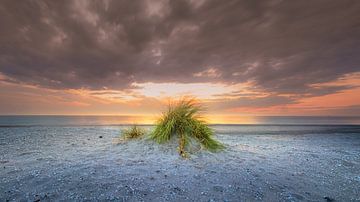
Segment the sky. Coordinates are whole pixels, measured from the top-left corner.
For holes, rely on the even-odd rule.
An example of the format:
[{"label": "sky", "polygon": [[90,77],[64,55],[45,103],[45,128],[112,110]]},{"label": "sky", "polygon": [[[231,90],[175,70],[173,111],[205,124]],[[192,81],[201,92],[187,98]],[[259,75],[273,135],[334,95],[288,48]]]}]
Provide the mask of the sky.
[{"label": "sky", "polygon": [[226,118],[246,115],[293,116],[355,116],[360,114],[360,0],[318,0],[314,1],[248,0],[136,0],[126,1],[114,0],[24,1],[0,0],[0,115],[22,114],[81,115],[151,115],[160,113],[170,100],[189,95],[196,97],[206,106],[209,117],[226,122]]}]

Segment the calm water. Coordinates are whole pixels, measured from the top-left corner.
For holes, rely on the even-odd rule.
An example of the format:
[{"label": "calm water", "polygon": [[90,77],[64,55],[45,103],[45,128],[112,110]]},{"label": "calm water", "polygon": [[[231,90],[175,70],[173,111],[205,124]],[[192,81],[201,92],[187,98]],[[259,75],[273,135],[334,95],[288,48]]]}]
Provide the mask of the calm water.
[{"label": "calm water", "polygon": [[[99,126],[124,125],[138,122],[139,124],[138,117],[134,116],[0,116],[0,127],[32,126]],[[360,125],[360,117],[325,117],[297,116],[269,116],[247,117],[243,117],[238,120],[244,119],[248,120],[251,119],[251,124],[247,121],[243,122],[240,121],[239,124],[249,125]]]}]

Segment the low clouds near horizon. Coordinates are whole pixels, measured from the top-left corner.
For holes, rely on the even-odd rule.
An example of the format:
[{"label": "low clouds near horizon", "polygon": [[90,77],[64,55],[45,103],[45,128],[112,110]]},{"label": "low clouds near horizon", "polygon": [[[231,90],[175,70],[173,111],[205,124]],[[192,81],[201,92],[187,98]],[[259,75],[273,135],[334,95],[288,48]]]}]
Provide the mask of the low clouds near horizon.
[{"label": "low clouds near horizon", "polygon": [[[359,88],[359,83],[346,82],[342,85],[326,85],[347,78],[357,76],[355,81],[359,81],[360,63],[360,2],[355,0],[329,1],[288,1],[274,0],[270,1],[236,0],[223,1],[207,0],[142,0],[120,1],[115,0],[93,1],[88,0],[64,1],[19,1],[3,0],[0,4],[0,74],[3,81],[14,84],[29,85],[56,91],[83,90],[95,91],[104,90],[114,90],[124,92],[135,92],[149,83],[154,85],[167,83],[188,84],[216,84],[240,88],[212,96],[216,106],[222,109],[233,109],[250,106],[269,107],[298,103],[299,99],[330,95]],[[223,101],[218,101],[215,96],[228,97]],[[246,96],[255,92],[256,96]]]}]

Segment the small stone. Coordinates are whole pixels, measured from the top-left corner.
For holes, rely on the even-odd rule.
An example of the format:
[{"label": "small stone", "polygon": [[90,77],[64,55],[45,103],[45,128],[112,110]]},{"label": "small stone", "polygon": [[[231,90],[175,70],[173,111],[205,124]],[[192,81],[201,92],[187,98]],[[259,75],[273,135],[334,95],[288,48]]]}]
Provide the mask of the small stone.
[{"label": "small stone", "polygon": [[335,201],[333,198],[326,196],[324,198],[327,202],[331,202]]},{"label": "small stone", "polygon": [[103,138],[103,136],[99,136],[99,138]]}]

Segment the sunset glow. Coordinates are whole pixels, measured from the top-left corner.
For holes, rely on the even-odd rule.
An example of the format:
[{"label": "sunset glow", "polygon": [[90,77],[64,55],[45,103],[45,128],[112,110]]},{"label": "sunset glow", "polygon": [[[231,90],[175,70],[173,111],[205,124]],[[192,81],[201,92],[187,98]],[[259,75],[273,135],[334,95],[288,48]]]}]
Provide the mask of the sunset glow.
[{"label": "sunset glow", "polygon": [[[257,122],[254,116],[269,115],[300,115],[304,116],[315,115],[327,116],[332,115],[357,115],[357,106],[360,101],[360,73],[348,75],[333,82],[314,84],[314,88],[351,86],[350,88],[328,94],[317,96],[307,96],[301,97],[297,95],[285,94],[274,94],[253,88],[250,83],[232,85],[217,83],[152,83],[134,84],[135,88],[131,90],[91,90],[83,89],[63,90],[49,89],[36,86],[8,82],[3,76],[1,84],[1,109],[3,114],[27,114],[76,115],[125,115],[133,117],[126,122],[136,122],[148,124],[153,123],[159,113],[168,102],[179,97],[190,96],[196,97],[206,105],[209,112],[205,118],[211,123],[232,123],[253,124]],[[282,104],[276,104],[276,99],[291,98],[291,102]],[[272,100],[276,96],[275,103],[266,103]]]}]

